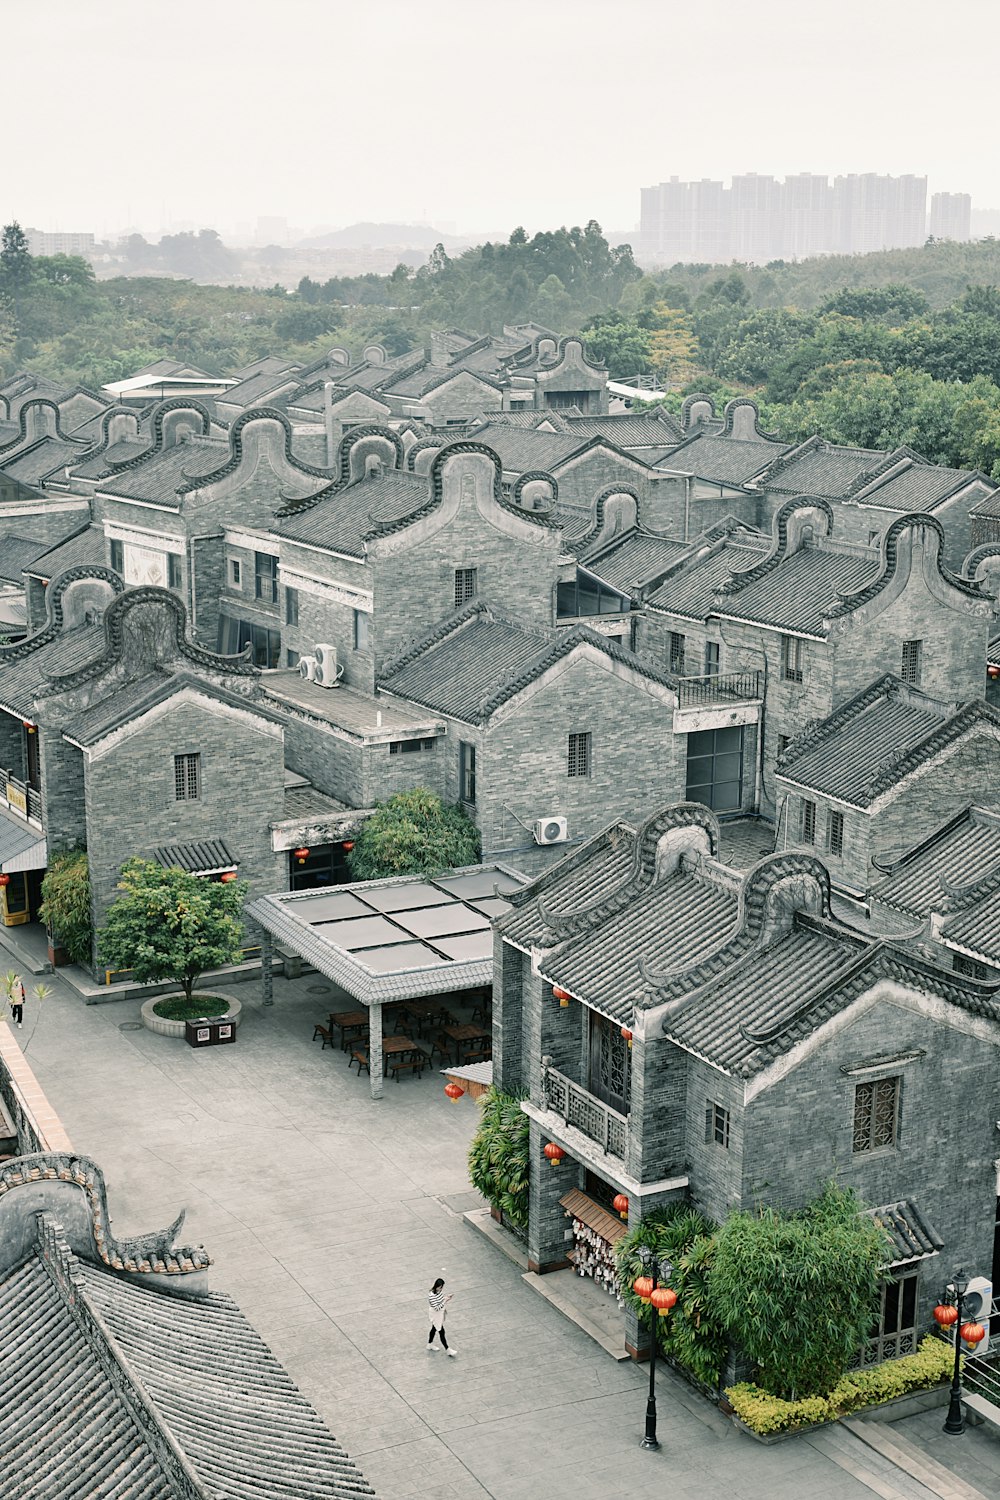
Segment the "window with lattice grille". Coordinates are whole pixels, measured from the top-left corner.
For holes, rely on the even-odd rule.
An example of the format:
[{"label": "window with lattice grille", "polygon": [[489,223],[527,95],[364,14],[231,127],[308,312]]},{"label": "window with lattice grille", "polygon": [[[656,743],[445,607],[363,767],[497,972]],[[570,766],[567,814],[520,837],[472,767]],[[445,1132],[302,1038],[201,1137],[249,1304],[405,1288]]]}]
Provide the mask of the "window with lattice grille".
[{"label": "window with lattice grille", "polygon": [[591,757],[591,733],[570,733],[568,737],[568,764],[567,773],[569,777],[586,777],[590,775]]},{"label": "window with lattice grille", "polygon": [[903,641],[901,657],[901,677],[904,682],[913,685],[919,685],[921,678],[922,640],[917,640]]},{"label": "window with lattice grille", "polygon": [[721,648],[720,643],[708,640],[705,644],[704,667],[706,676],[715,676],[719,674],[721,662]]},{"label": "window with lattice grille", "polygon": [[719,1103],[709,1100],[706,1104],[706,1142],[714,1143],[728,1149],[730,1142],[730,1112]]},{"label": "window with lattice grille", "polygon": [[477,568],[463,568],[455,570],[454,579],[454,602],[457,609],[477,596]]},{"label": "window with lattice grille", "polygon": [[809,800],[802,800],[801,805],[801,841],[812,845],[815,841],[816,827],[816,804]]},{"label": "window with lattice grille", "polygon": [[785,680],[799,683],[803,683],[804,671],[804,644],[802,640],[796,637],[782,636],[782,675]]},{"label": "window with lattice grille", "polygon": [[175,780],[175,800],[194,800],[200,797],[200,753],[188,753],[174,756]]},{"label": "window with lattice grille", "polygon": [[827,844],[828,852],[835,856],[842,856],[844,844],[844,816],[842,812],[830,809],[828,813],[827,826]]},{"label": "window with lattice grille", "polygon": [[678,675],[684,675],[685,669],[685,652],[686,642],[684,634],[671,631],[669,649],[669,670]]},{"label": "window with lattice grille", "polygon": [[858,1154],[892,1147],[896,1144],[900,1080],[898,1076],[856,1084],[855,1094],[853,1130],[853,1153]]}]

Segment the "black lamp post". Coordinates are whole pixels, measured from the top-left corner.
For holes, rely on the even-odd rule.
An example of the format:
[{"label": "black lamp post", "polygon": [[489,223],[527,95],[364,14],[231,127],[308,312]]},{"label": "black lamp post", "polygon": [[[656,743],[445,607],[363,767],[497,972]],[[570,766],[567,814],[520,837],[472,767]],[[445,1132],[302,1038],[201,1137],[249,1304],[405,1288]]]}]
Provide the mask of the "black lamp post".
[{"label": "black lamp post", "polygon": [[946,1434],[957,1435],[964,1433],[965,1426],[961,1400],[960,1364],[962,1342],[960,1332],[962,1326],[963,1302],[968,1290],[968,1279],[961,1269],[955,1274],[950,1288],[946,1290],[946,1295],[953,1293],[956,1301],[957,1315],[954,1323],[955,1349],[953,1376],[950,1394],[949,1408],[943,1429]]},{"label": "black lamp post", "polygon": [[[640,1445],[644,1449],[657,1450],[660,1446],[656,1434],[656,1409],[655,1380],[657,1345],[657,1308],[651,1301],[652,1295],[662,1285],[668,1284],[674,1269],[670,1260],[660,1259],[651,1247],[641,1246],[637,1252],[645,1276],[633,1282],[633,1289],[650,1308],[650,1329],[651,1337],[649,1389],[646,1408],[645,1433]],[[640,1290],[640,1279],[644,1280],[649,1284]]]}]

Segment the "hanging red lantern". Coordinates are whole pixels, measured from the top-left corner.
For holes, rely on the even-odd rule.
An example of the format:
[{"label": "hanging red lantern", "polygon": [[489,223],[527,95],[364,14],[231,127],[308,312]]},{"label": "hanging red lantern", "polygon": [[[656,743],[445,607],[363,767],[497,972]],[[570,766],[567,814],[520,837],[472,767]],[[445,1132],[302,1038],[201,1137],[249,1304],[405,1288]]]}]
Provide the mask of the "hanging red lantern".
[{"label": "hanging red lantern", "polygon": [[677,1294],[670,1288],[660,1286],[652,1292],[650,1299],[651,1304],[657,1311],[659,1317],[666,1317],[677,1302]]},{"label": "hanging red lantern", "polygon": [[450,1081],[444,1086],[444,1091],[451,1102],[456,1102],[464,1096],[465,1091],[456,1081]]},{"label": "hanging red lantern", "polygon": [[11,877],[8,873],[0,873],[0,887],[7,887],[10,883]]},{"label": "hanging red lantern", "polygon": [[629,1201],[627,1195],[620,1193],[613,1198],[612,1205],[615,1211],[618,1212],[622,1220],[627,1220],[629,1208]]},{"label": "hanging red lantern", "polygon": [[354,847],[353,841],[342,841],[342,849],[348,853],[352,851]]},{"label": "hanging red lantern", "polygon": [[962,1325],[960,1332],[961,1339],[968,1345],[973,1347],[979,1344],[985,1336],[985,1329],[982,1324],[975,1322],[970,1322]]},{"label": "hanging red lantern", "polygon": [[553,1166],[557,1167],[564,1158],[566,1153],[558,1144],[550,1142],[544,1148],[544,1154],[549,1161]]},{"label": "hanging red lantern", "polygon": [[229,883],[234,881],[237,879],[237,875],[235,871],[227,871],[221,874],[220,879],[222,883]]},{"label": "hanging red lantern", "polygon": [[35,733],[36,726],[31,722],[26,720],[22,721],[23,727],[28,733]]},{"label": "hanging red lantern", "polygon": [[654,1285],[652,1278],[647,1276],[639,1276],[633,1283],[633,1291],[640,1299],[644,1305],[649,1305],[653,1291]]},{"label": "hanging red lantern", "polygon": [[558,1001],[561,1008],[565,1008],[569,1006],[571,997],[569,992],[558,986],[553,986],[553,997]]},{"label": "hanging red lantern", "polygon": [[626,1042],[629,1049],[631,1049],[633,1038],[633,1032],[626,1026],[621,1026],[621,1036]]},{"label": "hanging red lantern", "polygon": [[987,669],[987,675],[991,680],[995,680],[1000,677],[1000,666],[994,665],[989,665]]},{"label": "hanging red lantern", "polygon": [[945,1304],[940,1304],[934,1308],[933,1313],[934,1318],[942,1328],[947,1328],[954,1324],[958,1318],[958,1311],[956,1306]]}]

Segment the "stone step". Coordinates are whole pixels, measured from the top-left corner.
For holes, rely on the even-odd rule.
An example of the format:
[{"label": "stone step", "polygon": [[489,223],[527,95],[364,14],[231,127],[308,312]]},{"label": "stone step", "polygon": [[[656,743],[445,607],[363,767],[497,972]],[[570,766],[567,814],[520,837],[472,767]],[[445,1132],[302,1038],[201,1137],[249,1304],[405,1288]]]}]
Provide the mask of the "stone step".
[{"label": "stone step", "polygon": [[920,1448],[888,1424],[866,1421],[856,1418],[844,1418],[841,1424],[863,1443],[923,1484],[931,1494],[942,1500],[991,1500],[988,1496]]},{"label": "stone step", "polygon": [[809,1434],[805,1441],[883,1500],[940,1500],[935,1492],[907,1472],[901,1470],[888,1458],[874,1451],[844,1427],[843,1422],[831,1424]]}]

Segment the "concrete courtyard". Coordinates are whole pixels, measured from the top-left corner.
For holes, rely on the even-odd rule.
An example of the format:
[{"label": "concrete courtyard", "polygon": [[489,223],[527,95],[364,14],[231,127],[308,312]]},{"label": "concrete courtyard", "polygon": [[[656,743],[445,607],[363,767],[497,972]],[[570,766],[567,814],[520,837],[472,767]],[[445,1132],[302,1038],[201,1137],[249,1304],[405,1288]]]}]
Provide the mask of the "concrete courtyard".
[{"label": "concrete courtyard", "polygon": [[[640,1451],[648,1371],[614,1359],[524,1283],[519,1268],[467,1225],[461,1214],[481,1202],[468,1183],[465,1155],[477,1114],[468,1099],[449,1105],[437,1072],[387,1083],[383,1101],[375,1102],[342,1053],[311,1042],[313,1024],[331,1010],[332,991],[320,975],[276,981],[274,1009],[261,1009],[257,983],[237,987],[245,1015],[236,1046],[197,1051],[137,1028],[139,1003],[126,1001],[87,1007],[56,975],[49,998],[29,1003],[18,1039],[74,1144],[104,1167],[116,1231],[129,1234],[165,1225],[186,1204],[185,1244],[202,1242],[215,1258],[211,1285],[234,1296],[384,1500],[561,1500],[614,1497],[848,1500],[921,1500],[947,1491],[906,1474],[840,1427],[770,1447],[748,1439],[668,1372],[658,1386],[660,1453]],[[426,1353],[426,1291],[439,1274],[454,1295],[447,1330],[459,1357]],[[970,1435],[978,1447],[995,1441],[981,1432]],[[953,1487],[952,1500],[982,1491]]]}]

